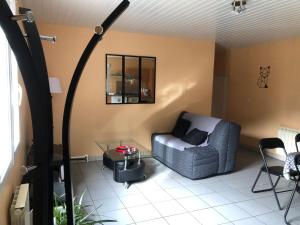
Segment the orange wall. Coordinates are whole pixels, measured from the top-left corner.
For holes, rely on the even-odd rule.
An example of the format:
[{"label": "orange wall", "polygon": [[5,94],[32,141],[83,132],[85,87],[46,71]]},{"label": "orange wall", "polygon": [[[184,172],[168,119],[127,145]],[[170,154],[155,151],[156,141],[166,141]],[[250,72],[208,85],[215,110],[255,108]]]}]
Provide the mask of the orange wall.
[{"label": "orange wall", "polygon": [[[284,126],[300,130],[300,105],[298,102],[300,98],[300,93],[299,89],[300,85],[300,65],[299,61],[300,53],[300,38],[294,39],[275,41],[243,48],[230,49],[230,62],[228,103],[228,109],[227,114],[230,120],[236,121],[242,125],[242,144],[252,147],[256,147],[259,139],[263,137],[277,136],[277,130],[280,126]],[[260,66],[267,66],[271,65],[271,73],[269,79],[269,89],[258,88],[256,83],[259,76],[259,70]]]},{"label": "orange wall", "polygon": [[[97,156],[100,152],[93,141],[120,138],[133,137],[146,146],[150,147],[150,134],[155,131],[168,131],[173,127],[176,117],[180,111],[187,110],[196,113],[210,115],[211,109],[214,51],[214,42],[138,34],[113,31],[109,31],[105,36],[102,42],[97,46],[86,67],[78,87],[73,107],[71,126],[71,149],[73,155],[86,154]],[[156,104],[118,105],[105,105],[105,57],[106,53],[152,56],[157,57],[156,96]],[[61,143],[61,128],[63,109],[67,88],[76,65],[84,48],[94,32],[93,29],[44,24],[40,24],[39,28],[43,34],[56,35],[58,40],[54,45],[49,43],[44,44],[46,59],[50,76],[56,76],[60,78],[64,94],[53,94],[54,125],[55,137],[55,143]]]},{"label": "orange wall", "polygon": [[23,96],[22,103],[20,107],[20,143],[14,155],[14,163],[8,171],[4,179],[3,184],[0,185],[0,225],[9,225],[10,223],[9,209],[14,191],[15,187],[19,185],[22,177],[20,171],[21,166],[24,165],[25,157],[25,152],[28,148],[28,144],[31,136],[30,127],[31,120],[29,112],[29,107],[28,105],[26,92],[23,87]]}]

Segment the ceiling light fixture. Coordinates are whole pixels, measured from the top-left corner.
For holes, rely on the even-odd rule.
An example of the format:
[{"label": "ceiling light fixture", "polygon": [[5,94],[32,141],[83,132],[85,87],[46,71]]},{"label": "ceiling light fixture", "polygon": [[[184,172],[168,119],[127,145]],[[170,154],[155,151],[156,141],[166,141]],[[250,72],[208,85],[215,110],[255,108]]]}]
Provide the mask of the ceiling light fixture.
[{"label": "ceiling light fixture", "polygon": [[232,4],[233,10],[233,11],[235,14],[239,14],[246,10],[246,0],[233,0]]}]

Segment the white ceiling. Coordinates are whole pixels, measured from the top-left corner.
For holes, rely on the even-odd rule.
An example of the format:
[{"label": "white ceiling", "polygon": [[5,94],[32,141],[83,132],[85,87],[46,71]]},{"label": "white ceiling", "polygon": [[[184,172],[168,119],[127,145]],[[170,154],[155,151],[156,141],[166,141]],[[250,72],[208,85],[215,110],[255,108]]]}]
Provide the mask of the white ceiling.
[{"label": "white ceiling", "polygon": [[[254,43],[263,42],[269,40],[289,37],[300,36],[300,0],[247,0],[247,10],[238,16],[232,13],[231,0],[130,0],[131,4],[124,14],[119,18],[112,28],[118,30],[151,34],[178,36],[206,39],[215,39],[217,43],[227,47],[242,46]],[[109,14],[122,0],[21,0],[24,6],[31,8],[34,12],[36,19],[45,21],[50,23],[92,27],[103,22],[103,21]]]}]

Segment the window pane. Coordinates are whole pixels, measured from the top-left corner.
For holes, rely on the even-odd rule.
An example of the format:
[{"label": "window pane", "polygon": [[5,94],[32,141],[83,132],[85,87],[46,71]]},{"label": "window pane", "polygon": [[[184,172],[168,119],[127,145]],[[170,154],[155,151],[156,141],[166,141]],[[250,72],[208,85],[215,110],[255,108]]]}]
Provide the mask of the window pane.
[{"label": "window pane", "polygon": [[152,103],[154,102],[155,94],[155,58],[142,58],[141,67],[141,102],[148,103]]},{"label": "window pane", "polygon": [[137,57],[132,57],[126,56],[125,59],[125,103],[138,103],[139,101],[139,58]]},{"label": "window pane", "polygon": [[107,56],[107,72],[106,85],[107,103],[122,103],[122,58],[121,56],[117,56],[109,55],[111,56]]}]

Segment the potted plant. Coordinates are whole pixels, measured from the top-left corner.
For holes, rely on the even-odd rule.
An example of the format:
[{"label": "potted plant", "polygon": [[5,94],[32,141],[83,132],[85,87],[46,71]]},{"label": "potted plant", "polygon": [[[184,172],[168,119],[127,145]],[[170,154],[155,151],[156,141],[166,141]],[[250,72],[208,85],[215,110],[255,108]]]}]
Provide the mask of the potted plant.
[{"label": "potted plant", "polygon": [[[82,201],[85,193],[85,190],[81,196],[80,195],[79,201],[76,201],[76,196],[74,199],[74,215],[75,225],[91,225],[102,224],[110,222],[118,222],[115,220],[94,220],[90,218],[97,209],[101,207],[101,205],[89,213],[86,212],[86,208],[91,206],[89,205],[83,205]],[[54,221],[54,225],[67,225],[67,215],[66,206],[65,202],[61,200],[63,196],[57,196],[54,192],[54,204],[53,211]]]}]

